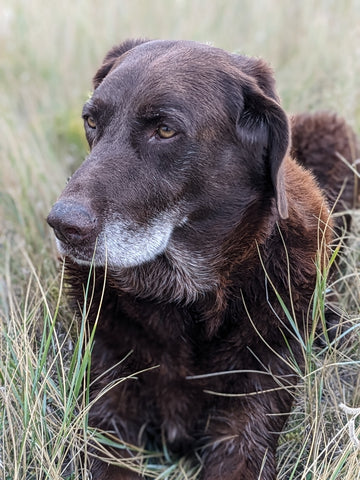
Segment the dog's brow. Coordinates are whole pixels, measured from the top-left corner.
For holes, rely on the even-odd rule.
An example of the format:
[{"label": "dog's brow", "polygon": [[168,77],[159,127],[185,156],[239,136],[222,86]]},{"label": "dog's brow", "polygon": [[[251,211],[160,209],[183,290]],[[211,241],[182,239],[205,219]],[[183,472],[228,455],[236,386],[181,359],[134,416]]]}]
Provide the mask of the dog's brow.
[{"label": "dog's brow", "polygon": [[163,115],[159,112],[161,111],[148,110],[150,111],[144,111],[140,112],[138,116],[140,119],[151,120],[156,119],[162,116]]},{"label": "dog's brow", "polygon": [[83,108],[82,115],[87,114],[90,112],[92,113],[101,111],[105,108],[106,104],[102,100],[98,99],[91,98],[85,103]]},{"label": "dog's brow", "polygon": [[144,121],[153,121],[158,119],[169,118],[175,119],[181,123],[186,124],[188,120],[188,116],[186,114],[183,110],[174,106],[168,107],[170,106],[166,106],[152,107],[148,106],[139,110],[138,119]]}]

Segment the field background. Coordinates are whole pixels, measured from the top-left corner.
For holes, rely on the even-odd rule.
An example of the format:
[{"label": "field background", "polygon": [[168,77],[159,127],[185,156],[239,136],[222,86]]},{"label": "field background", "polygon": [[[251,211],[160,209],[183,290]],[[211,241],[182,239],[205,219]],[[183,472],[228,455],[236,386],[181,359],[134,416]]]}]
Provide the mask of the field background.
[{"label": "field background", "polygon": [[[204,1],[122,0],[64,0],[55,2],[43,0],[0,0],[0,421],[0,480],[85,479],[87,454],[82,438],[94,435],[86,425],[86,389],[81,389],[89,358],[78,355],[86,332],[74,325],[61,291],[61,267],[57,263],[52,235],[44,219],[69,176],[88,153],[80,117],[82,106],[91,91],[91,78],[107,50],[127,37],[190,39],[210,43],[229,50],[265,58],[275,69],[278,89],[287,112],[324,109],[336,111],[345,116],[356,131],[360,133],[360,0],[218,0]],[[352,339],[339,350],[330,345],[307,352],[307,370],[299,387],[297,402],[287,432],[282,436],[279,449],[279,479],[360,480],[358,411],[344,412],[339,406],[360,407],[359,327],[360,323],[359,218],[355,218],[355,225],[338,285],[341,307],[350,315],[345,328],[352,331]],[[151,476],[165,478],[190,478],[181,465],[173,465],[165,454],[165,460],[151,470]],[[84,458],[78,455],[83,448]]]}]

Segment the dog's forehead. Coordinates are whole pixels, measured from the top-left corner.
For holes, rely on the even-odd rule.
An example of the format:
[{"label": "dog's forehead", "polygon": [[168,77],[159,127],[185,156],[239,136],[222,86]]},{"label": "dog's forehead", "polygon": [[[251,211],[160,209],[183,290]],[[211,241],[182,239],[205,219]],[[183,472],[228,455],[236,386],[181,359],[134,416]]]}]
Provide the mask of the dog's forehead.
[{"label": "dog's forehead", "polygon": [[231,61],[231,55],[224,51],[208,45],[182,41],[175,42],[159,41],[153,41],[138,46],[125,53],[118,61],[116,65],[95,91],[94,96],[102,98],[106,102],[124,108],[126,105],[133,110],[141,109],[143,105],[181,105],[185,111],[190,111],[193,117],[197,115],[196,111],[204,117],[209,116],[220,115],[224,108],[225,103],[224,99],[230,90],[225,84],[225,77],[234,79],[237,74],[236,70]]},{"label": "dog's forehead", "polygon": [[172,73],[185,70],[187,73],[192,68],[208,70],[213,69],[219,64],[224,68],[230,67],[230,62],[231,56],[225,51],[208,45],[190,41],[160,41],[147,42],[139,45],[124,54],[118,66],[130,66],[136,70],[147,68],[154,72],[161,68],[161,72],[171,71]]},{"label": "dog's forehead", "polygon": [[190,89],[197,90],[204,88],[209,91],[212,86],[217,86],[219,82],[219,75],[233,74],[233,67],[231,63],[231,57],[227,52],[207,45],[194,42],[176,41],[172,42],[160,41],[152,41],[138,46],[125,53],[119,60],[116,66],[104,81],[109,85],[124,88],[129,87],[133,90],[138,87],[143,92],[147,87],[158,92],[172,90],[180,92],[186,92]]}]

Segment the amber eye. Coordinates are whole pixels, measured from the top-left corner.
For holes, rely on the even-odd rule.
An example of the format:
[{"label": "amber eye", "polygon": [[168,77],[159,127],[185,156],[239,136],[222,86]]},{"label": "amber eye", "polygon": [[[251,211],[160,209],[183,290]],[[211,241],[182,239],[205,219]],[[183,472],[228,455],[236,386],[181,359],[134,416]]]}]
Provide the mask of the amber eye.
[{"label": "amber eye", "polygon": [[176,133],[174,130],[169,127],[165,125],[161,125],[157,130],[156,132],[159,137],[163,139],[168,139],[173,137]]},{"label": "amber eye", "polygon": [[87,124],[91,129],[95,129],[96,127],[96,123],[93,117],[89,116],[85,119],[87,123]]}]

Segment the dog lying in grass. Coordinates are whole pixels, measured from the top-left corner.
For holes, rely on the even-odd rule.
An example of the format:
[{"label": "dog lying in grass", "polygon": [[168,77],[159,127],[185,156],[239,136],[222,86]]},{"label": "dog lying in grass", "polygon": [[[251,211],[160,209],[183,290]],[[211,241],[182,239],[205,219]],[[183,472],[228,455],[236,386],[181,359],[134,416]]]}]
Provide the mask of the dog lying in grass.
[{"label": "dog lying in grass", "polygon": [[[275,89],[273,74],[265,62],[193,42],[128,40],[109,51],[94,78],[94,93],[83,109],[85,131],[92,152],[72,177],[47,218],[56,235],[59,253],[66,258],[67,276],[74,305],[82,304],[90,269],[93,264],[89,321],[93,325],[100,309],[92,360],[92,400],[112,381],[142,371],[135,378],[116,384],[94,404],[90,412],[90,425],[108,430],[128,444],[155,448],[201,460],[202,468],[198,478],[209,480],[275,480],[277,440],[292,406],[292,390],[303,362],[302,341],[311,325],[311,303],[318,273],[327,263],[334,227],[329,213],[338,198],[336,209],[348,208],[354,197],[354,175],[339,155],[352,162],[359,154],[356,137],[342,119],[327,113],[294,117],[292,153],[306,166],[311,166],[316,177],[290,156],[290,126]],[[96,460],[93,465],[92,478],[113,480],[143,478],[140,473]],[[119,457],[130,458],[130,449],[117,450]]]}]

